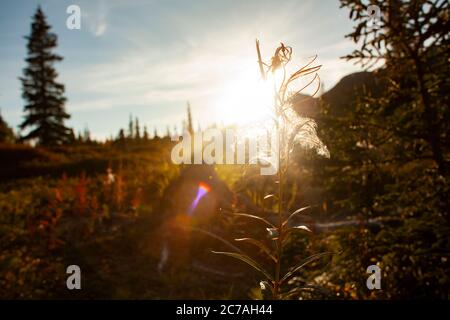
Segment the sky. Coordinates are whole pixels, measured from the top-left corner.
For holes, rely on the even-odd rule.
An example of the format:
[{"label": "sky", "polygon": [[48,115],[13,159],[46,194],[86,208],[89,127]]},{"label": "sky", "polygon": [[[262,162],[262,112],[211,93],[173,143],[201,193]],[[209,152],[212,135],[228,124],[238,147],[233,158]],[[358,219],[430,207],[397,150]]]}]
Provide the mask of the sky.
[{"label": "sky", "polygon": [[[339,57],[351,52],[355,47],[351,41],[343,37],[354,28],[345,9],[339,9],[339,0],[299,0],[295,1],[273,0],[221,0],[184,1],[180,0],[93,0],[89,1],[39,0],[0,1],[0,107],[3,118],[16,130],[23,118],[23,102],[19,78],[25,65],[26,49],[26,35],[30,34],[31,17],[40,4],[53,31],[58,37],[58,46],[54,51],[65,58],[55,66],[59,74],[58,80],[65,85],[67,98],[66,109],[72,116],[67,124],[78,132],[87,127],[95,138],[102,139],[117,135],[119,129],[127,127],[130,115],[139,118],[141,126],[147,126],[151,133],[156,127],[160,134],[166,132],[166,127],[181,129],[181,123],[186,116],[186,103],[190,102],[194,125],[203,127],[214,122],[228,124],[239,118],[251,118],[256,108],[246,108],[242,101],[249,103],[257,92],[253,89],[258,81],[258,70],[255,48],[255,38],[260,40],[263,58],[268,59],[281,41],[293,47],[293,64],[300,66],[313,56],[318,54],[317,63],[322,65],[319,75],[326,90],[331,88],[344,76],[361,69]],[[81,10],[81,30],[71,30],[66,27],[67,6],[77,4]]]}]

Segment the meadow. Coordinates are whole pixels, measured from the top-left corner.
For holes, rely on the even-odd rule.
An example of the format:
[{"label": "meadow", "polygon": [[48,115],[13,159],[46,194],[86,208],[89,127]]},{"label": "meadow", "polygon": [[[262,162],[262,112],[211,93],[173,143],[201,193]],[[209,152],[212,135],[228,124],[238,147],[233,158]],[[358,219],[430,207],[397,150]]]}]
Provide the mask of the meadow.
[{"label": "meadow", "polygon": [[[216,165],[174,165],[169,158],[174,142],[161,138],[127,145],[97,144],[60,147],[53,150],[6,144],[1,145],[2,178],[0,198],[1,218],[1,253],[0,257],[2,298],[41,299],[257,299],[265,298],[259,284],[261,280],[259,273],[237,260],[215,255],[211,251],[242,250],[265,265],[270,264],[264,252],[250,244],[239,244],[233,240],[250,236],[261,239],[267,238],[264,224],[230,215],[225,212],[251,211],[270,220],[275,206],[273,199],[264,199],[264,195],[273,191],[274,176],[261,176],[257,166]],[[287,289],[303,288],[293,298],[336,299],[385,298],[394,293],[387,290],[368,290],[364,284],[367,277],[366,266],[389,257],[391,250],[382,248],[392,240],[387,228],[361,221],[340,225],[329,221],[349,221],[328,213],[325,203],[315,207],[298,221],[311,229],[313,233],[301,232],[292,237],[284,255],[284,264],[295,264],[318,252],[333,251],[338,254],[314,261],[290,280]],[[310,155],[303,152],[297,166],[291,168],[287,200],[289,209],[318,202],[320,195],[306,160]],[[73,264],[79,265],[82,272],[82,290],[66,290],[66,267]],[[212,189],[199,203],[192,214],[188,214],[190,204],[195,197],[199,183],[205,183]],[[441,273],[439,281],[447,281],[447,275]],[[385,260],[388,265],[396,265],[396,261]],[[346,268],[359,271],[346,274]]]}]

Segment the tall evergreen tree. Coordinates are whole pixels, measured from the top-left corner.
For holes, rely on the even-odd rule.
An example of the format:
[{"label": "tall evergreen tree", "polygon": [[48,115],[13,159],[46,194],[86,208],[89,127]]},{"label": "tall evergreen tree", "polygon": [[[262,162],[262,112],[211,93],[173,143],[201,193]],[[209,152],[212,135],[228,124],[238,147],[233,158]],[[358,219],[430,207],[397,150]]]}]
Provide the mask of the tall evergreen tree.
[{"label": "tall evergreen tree", "polygon": [[190,104],[191,103],[187,102],[187,128],[188,132],[192,135],[194,132],[192,118]]},{"label": "tall evergreen tree", "polygon": [[134,137],[134,127],[132,115],[130,114],[129,118],[128,133],[128,137],[129,139],[133,139]]},{"label": "tall evergreen tree", "polygon": [[147,126],[144,126],[143,136],[143,140],[146,141],[150,140],[149,139],[149,136],[147,128]]},{"label": "tall evergreen tree", "polygon": [[49,31],[50,27],[46,21],[46,17],[39,6],[33,18],[31,29],[31,35],[25,37],[28,41],[27,47],[28,53],[26,60],[28,65],[23,71],[24,76],[20,78],[23,90],[23,97],[27,103],[24,108],[25,118],[20,127],[21,129],[30,128],[32,130],[22,137],[23,140],[36,140],[39,145],[49,146],[56,145],[67,142],[70,139],[71,133],[70,129],[65,126],[64,121],[70,118],[64,107],[66,100],[64,96],[64,86],[55,80],[58,74],[53,66],[54,63],[62,60],[62,57],[51,52],[57,45],[57,36]]},{"label": "tall evergreen tree", "polygon": [[69,134],[68,143],[71,144],[76,142],[76,136],[74,131],[73,128],[71,128]]},{"label": "tall evergreen tree", "polygon": [[0,113],[0,142],[14,142],[15,139],[13,130],[12,130],[4,120],[2,117],[1,112]]},{"label": "tall evergreen tree", "polygon": [[121,128],[119,131],[118,138],[116,139],[122,142],[125,141],[125,134],[123,129]]},{"label": "tall evergreen tree", "polygon": [[135,139],[139,140],[141,138],[140,129],[139,121],[137,117],[135,119]]},{"label": "tall evergreen tree", "polygon": [[88,126],[85,126],[83,133],[83,140],[86,144],[87,143],[91,142],[91,134],[89,129]]},{"label": "tall evergreen tree", "polygon": [[117,145],[121,147],[124,147],[126,145],[126,141],[125,130],[121,128],[119,131],[118,135],[114,142]]}]

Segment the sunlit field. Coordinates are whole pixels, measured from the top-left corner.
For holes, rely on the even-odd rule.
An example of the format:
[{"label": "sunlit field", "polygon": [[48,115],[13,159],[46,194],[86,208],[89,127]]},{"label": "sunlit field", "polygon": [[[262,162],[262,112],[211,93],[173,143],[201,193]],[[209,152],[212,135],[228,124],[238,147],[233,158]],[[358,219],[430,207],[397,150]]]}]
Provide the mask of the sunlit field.
[{"label": "sunlit field", "polygon": [[305,1],[195,2],[189,6],[135,1],[83,2],[74,6],[50,1],[1,3],[0,10],[0,126],[0,299],[18,299],[349,300],[450,299],[449,138],[449,1],[376,1],[330,0],[319,3]]}]

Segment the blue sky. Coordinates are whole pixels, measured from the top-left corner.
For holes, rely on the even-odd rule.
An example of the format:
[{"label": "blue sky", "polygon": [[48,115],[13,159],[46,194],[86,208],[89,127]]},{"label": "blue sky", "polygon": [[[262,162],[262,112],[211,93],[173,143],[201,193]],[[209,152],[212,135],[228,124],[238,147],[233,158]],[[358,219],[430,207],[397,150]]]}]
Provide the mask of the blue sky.
[{"label": "blue sky", "polygon": [[[258,72],[255,54],[255,37],[260,39],[264,56],[269,57],[281,40],[294,48],[293,62],[300,65],[316,53],[322,68],[319,74],[327,90],[345,75],[360,69],[356,66],[338,58],[354,50],[354,44],[343,37],[353,29],[347,11],[339,8],[338,0],[304,1],[221,0],[187,1],[116,0],[104,1],[18,0],[0,2],[0,106],[3,118],[15,129],[22,120],[24,103],[21,97],[21,86],[18,79],[25,65],[26,41],[23,37],[30,33],[30,22],[36,8],[40,4],[53,31],[58,35],[59,45],[55,51],[65,59],[56,65],[60,81],[66,85],[67,109],[72,116],[68,123],[79,132],[87,126],[94,137],[103,138],[117,134],[120,127],[126,128],[130,114],[139,117],[141,124],[165,132],[167,125],[180,127],[185,115],[186,101],[190,101],[195,124],[206,125],[212,122],[233,122],[233,113],[239,113],[243,106],[223,110],[223,105],[237,89],[251,85],[250,80],[243,82],[247,75]],[[80,5],[82,18],[81,30],[69,30],[66,26],[66,8],[72,4]]]}]

